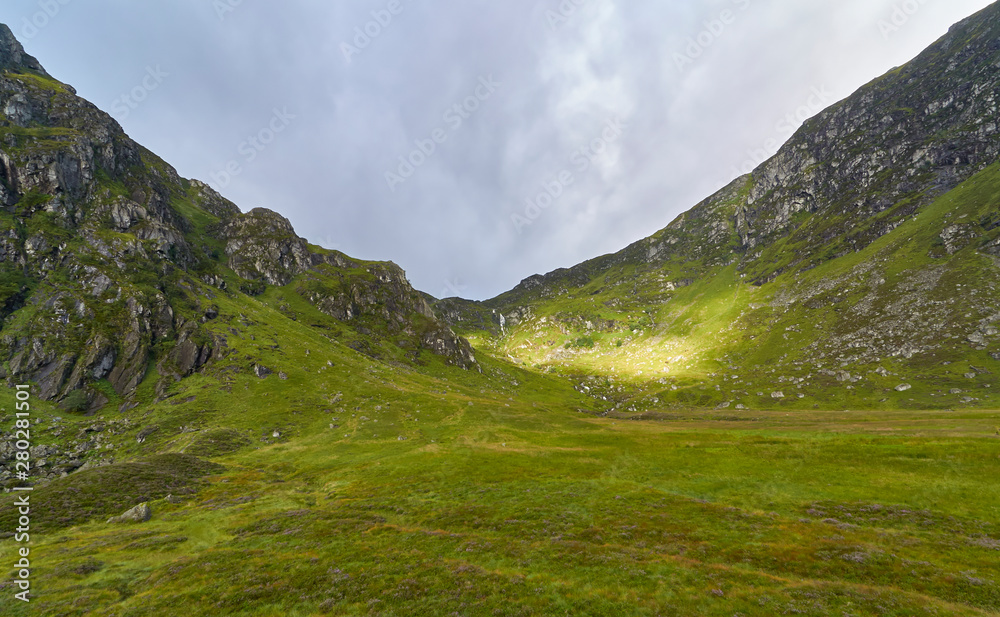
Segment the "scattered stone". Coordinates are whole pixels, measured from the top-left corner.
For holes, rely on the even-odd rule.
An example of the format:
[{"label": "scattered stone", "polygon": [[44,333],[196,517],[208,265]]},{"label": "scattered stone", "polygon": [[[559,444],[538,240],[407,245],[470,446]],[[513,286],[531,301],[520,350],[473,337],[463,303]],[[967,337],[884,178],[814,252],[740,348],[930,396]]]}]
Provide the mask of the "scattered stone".
[{"label": "scattered stone", "polygon": [[782,391],[778,391],[776,392],[772,392],[770,396],[774,399],[781,399],[785,398],[785,396]]},{"label": "scattered stone", "polygon": [[109,518],[107,524],[116,524],[139,523],[150,521],[153,512],[147,503],[142,503],[125,512],[121,515]]},{"label": "scattered stone", "polygon": [[899,392],[904,392],[909,390],[913,387],[909,384],[903,384],[896,386],[895,390]]},{"label": "scattered stone", "polygon": [[844,554],[841,559],[847,562],[861,564],[866,562],[871,556],[870,554],[860,551]]},{"label": "scattered stone", "polygon": [[156,424],[145,428],[140,431],[137,435],[136,439],[137,443],[144,443],[147,438],[159,430],[159,428]]}]

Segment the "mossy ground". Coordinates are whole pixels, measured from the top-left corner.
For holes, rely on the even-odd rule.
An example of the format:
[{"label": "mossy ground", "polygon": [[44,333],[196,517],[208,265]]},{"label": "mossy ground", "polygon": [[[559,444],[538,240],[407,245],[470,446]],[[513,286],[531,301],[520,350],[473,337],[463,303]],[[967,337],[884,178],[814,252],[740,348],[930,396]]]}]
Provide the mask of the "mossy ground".
[{"label": "mossy ground", "polygon": [[[1000,601],[1000,490],[993,480],[1000,472],[998,412],[761,412],[740,417],[702,411],[641,422],[592,418],[552,402],[519,397],[508,407],[493,393],[478,396],[475,386],[437,392],[407,408],[385,399],[380,413],[368,401],[357,410],[393,428],[381,437],[360,430],[311,427],[325,412],[304,409],[286,430],[294,436],[212,459],[226,468],[180,504],[153,501],[154,519],[147,524],[125,527],[103,524],[104,513],[87,523],[39,532],[33,542],[35,601],[29,606],[5,601],[0,615],[141,615],[145,614],[234,615],[734,615],[995,615]],[[15,544],[2,541],[0,559],[11,563]],[[419,422],[427,433],[409,432],[398,425]],[[270,412],[291,414],[294,407],[279,405]],[[163,442],[183,448],[182,438]]]}]

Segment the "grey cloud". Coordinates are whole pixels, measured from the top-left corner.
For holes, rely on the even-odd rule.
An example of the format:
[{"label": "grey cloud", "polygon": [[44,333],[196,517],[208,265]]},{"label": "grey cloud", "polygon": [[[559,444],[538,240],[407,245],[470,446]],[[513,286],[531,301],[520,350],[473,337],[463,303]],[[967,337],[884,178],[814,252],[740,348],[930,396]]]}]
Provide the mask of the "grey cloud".
[{"label": "grey cloud", "polygon": [[[403,266],[416,286],[433,294],[485,298],[507,290],[522,278],[619,249],[659,229],[791,135],[785,117],[807,107],[816,87],[842,98],[862,84],[912,57],[958,20],[989,4],[986,0],[927,1],[887,36],[878,24],[891,19],[901,0],[824,0],[812,3],[772,0],[617,0],[401,1],[391,22],[370,27],[391,6],[389,0],[324,3],[302,0],[273,3],[227,0],[232,9],[219,16],[214,0],[178,0],[137,3],[118,0],[66,2],[24,45],[53,75],[75,85],[80,93],[105,109],[140,82],[148,67],[159,66],[170,75],[121,121],[128,133],[175,165],[182,174],[210,181],[234,159],[243,171],[220,189],[244,209],[265,205],[288,216],[303,236],[360,258],[392,260]],[[438,128],[447,137],[394,192],[384,177]],[[296,118],[249,162],[238,147],[267,125],[275,108],[288,110]],[[474,94],[480,79],[491,76],[501,84],[456,129],[443,117],[446,110]],[[517,227],[511,220],[567,170],[574,180],[527,226]],[[0,16],[23,39],[23,25],[50,4],[27,0],[7,0]],[[617,120],[626,128],[583,170],[573,154],[600,139],[608,122]],[[378,34],[348,60],[342,47],[367,27]],[[706,46],[680,70],[677,61],[699,37]],[[576,8],[552,22],[562,6]]]}]

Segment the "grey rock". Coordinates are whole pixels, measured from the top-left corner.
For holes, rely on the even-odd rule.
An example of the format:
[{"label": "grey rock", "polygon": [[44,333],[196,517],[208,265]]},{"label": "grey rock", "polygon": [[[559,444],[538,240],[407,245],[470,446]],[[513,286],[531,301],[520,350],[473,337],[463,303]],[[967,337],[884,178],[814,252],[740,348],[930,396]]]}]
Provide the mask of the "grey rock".
[{"label": "grey rock", "polygon": [[149,521],[152,516],[152,511],[148,503],[142,503],[132,508],[118,516],[112,517],[107,520],[107,524],[122,524],[141,523]]}]

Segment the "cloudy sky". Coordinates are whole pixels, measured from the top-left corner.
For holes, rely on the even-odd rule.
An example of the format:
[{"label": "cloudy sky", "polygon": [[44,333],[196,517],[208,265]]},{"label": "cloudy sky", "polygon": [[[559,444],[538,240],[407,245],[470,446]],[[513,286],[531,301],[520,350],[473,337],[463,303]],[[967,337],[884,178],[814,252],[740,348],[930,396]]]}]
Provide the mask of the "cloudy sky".
[{"label": "cloudy sky", "polygon": [[434,295],[485,299],[511,288],[523,278],[617,250],[652,233],[775,150],[802,121],[886,71],[909,60],[959,20],[990,4],[987,0],[485,0],[285,0],[279,3],[253,0],[3,0],[0,17],[49,72],[116,117],[130,135],[174,165],[183,176],[205,180],[246,210],[261,206],[283,213],[308,240],[362,259],[391,260],[404,267],[415,286]]}]

